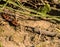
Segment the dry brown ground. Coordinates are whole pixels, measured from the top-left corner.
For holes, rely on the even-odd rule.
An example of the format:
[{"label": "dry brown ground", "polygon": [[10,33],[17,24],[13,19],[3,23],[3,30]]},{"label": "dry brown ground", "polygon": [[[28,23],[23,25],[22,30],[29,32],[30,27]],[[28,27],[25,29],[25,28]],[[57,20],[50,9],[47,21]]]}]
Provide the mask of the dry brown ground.
[{"label": "dry brown ground", "polygon": [[0,42],[2,45],[2,47],[60,47],[60,24],[56,23],[52,23],[48,21],[42,20],[35,17],[27,16],[20,15],[17,13],[15,13],[16,17],[16,18],[18,21],[18,22],[20,25],[16,27],[12,25],[9,24],[9,22],[2,18],[0,14]]}]

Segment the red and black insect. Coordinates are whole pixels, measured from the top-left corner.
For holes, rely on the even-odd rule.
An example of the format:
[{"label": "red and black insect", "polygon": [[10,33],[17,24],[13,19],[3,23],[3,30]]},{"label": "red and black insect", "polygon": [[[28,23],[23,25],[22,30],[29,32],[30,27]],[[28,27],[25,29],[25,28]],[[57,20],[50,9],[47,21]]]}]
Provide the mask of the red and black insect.
[{"label": "red and black insect", "polygon": [[4,14],[6,13],[2,14],[2,17],[13,25],[16,26],[18,26],[17,20],[12,18],[11,17],[9,14]]}]

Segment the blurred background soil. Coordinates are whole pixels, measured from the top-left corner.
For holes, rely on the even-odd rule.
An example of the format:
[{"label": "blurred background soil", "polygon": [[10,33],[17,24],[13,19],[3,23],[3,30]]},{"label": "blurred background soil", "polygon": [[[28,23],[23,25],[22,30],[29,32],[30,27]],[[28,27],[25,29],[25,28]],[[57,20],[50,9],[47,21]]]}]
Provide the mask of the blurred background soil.
[{"label": "blurred background soil", "polygon": [[[15,18],[16,19],[18,24],[20,25],[18,26],[16,26],[10,23],[10,22],[3,18],[1,12],[0,15],[0,43],[1,47],[60,47],[60,23],[52,20],[50,21],[51,20],[47,21],[49,20],[40,19],[40,17],[30,16],[24,15],[17,12],[12,12],[11,10],[5,9],[4,8],[4,12],[11,14],[14,14]],[[56,2],[59,2],[57,0],[55,1],[53,0],[55,5],[56,5],[60,4]],[[27,2],[24,0],[22,1],[20,2]],[[48,14],[54,14],[52,12]],[[35,8],[37,9],[38,8],[34,7]],[[13,17],[12,15],[11,17]]]},{"label": "blurred background soil", "polygon": [[39,19],[38,17],[30,16],[23,15],[16,12],[17,13],[14,13],[16,17],[16,19],[19,21],[17,22],[21,25],[14,27],[16,26],[11,25],[9,22],[2,18],[1,13],[0,16],[0,41],[2,45],[2,47],[60,47],[60,24],[59,23],[55,23],[48,21]]}]

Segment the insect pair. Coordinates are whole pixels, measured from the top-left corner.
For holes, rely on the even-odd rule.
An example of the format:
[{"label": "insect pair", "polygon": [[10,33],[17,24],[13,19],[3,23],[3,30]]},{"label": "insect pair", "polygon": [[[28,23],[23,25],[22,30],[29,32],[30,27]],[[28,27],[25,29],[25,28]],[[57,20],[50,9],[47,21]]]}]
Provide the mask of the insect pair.
[{"label": "insect pair", "polygon": [[17,20],[16,19],[11,17],[9,14],[3,13],[2,12],[2,17],[7,21],[11,23],[12,25],[17,26],[18,26]]}]

